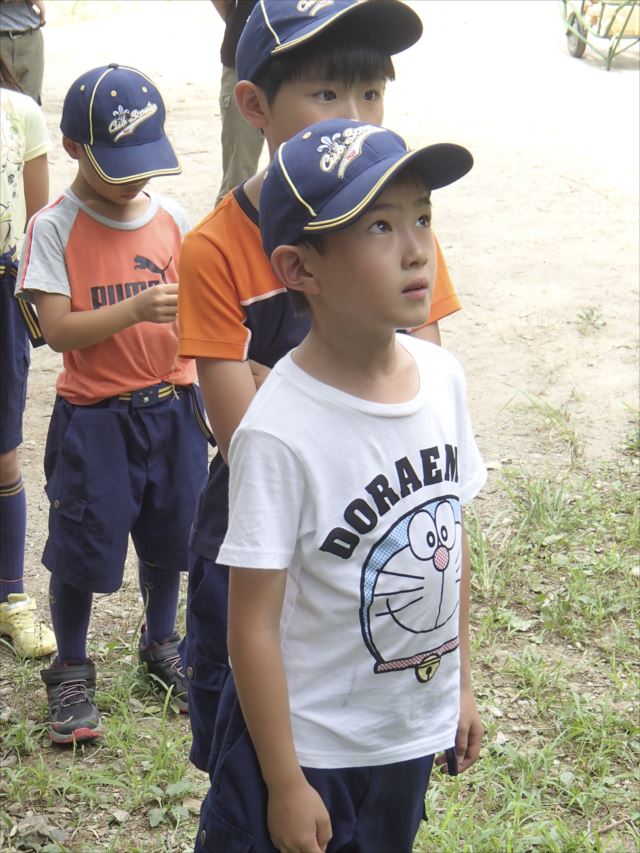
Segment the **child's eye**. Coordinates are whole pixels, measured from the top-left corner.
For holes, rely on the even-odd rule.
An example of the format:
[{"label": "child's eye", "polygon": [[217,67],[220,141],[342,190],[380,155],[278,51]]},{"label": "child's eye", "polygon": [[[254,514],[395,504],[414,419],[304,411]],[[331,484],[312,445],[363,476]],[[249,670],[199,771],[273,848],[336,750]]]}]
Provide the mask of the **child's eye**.
[{"label": "child's eye", "polygon": [[374,222],[369,226],[367,230],[371,233],[380,234],[387,233],[391,231],[391,227],[387,221],[379,220]]},{"label": "child's eye", "polygon": [[318,92],[316,95],[317,98],[322,101],[330,101],[335,100],[337,96],[335,91],[327,89]]},{"label": "child's eye", "polygon": [[422,228],[429,228],[431,223],[431,216],[428,214],[424,214],[419,217],[417,221],[417,225]]},{"label": "child's eye", "polygon": [[382,91],[375,89],[369,89],[364,92],[363,97],[365,101],[377,101],[381,99],[383,95]]}]

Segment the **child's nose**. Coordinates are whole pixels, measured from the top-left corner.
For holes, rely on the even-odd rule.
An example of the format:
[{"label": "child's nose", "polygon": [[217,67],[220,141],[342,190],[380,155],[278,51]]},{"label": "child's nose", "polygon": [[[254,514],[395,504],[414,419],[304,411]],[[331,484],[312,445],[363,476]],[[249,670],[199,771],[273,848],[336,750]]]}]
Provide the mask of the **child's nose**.
[{"label": "child's nose", "polygon": [[346,105],[349,118],[351,118],[357,121],[364,122],[368,120],[369,116],[367,109],[367,103],[362,101],[360,97],[354,96],[349,97]]},{"label": "child's nose", "polygon": [[421,267],[425,266],[428,262],[429,256],[428,248],[423,235],[418,236],[411,234],[406,237],[404,249],[404,264],[408,267],[412,266]]}]

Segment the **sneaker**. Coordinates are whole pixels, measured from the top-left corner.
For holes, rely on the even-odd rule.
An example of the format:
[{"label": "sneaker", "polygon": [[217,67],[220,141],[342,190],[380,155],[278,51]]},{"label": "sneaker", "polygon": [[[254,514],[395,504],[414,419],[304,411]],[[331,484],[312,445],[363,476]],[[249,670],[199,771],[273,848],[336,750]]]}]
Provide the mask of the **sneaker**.
[{"label": "sneaker", "polygon": [[24,593],[10,593],[6,601],[0,603],[0,634],[11,637],[15,653],[27,657],[42,657],[53,653],[57,651],[55,636],[51,629],[39,621],[35,615],[36,605],[34,600]]},{"label": "sneaker", "polygon": [[95,686],[95,668],[92,661],[88,661],[83,664],[55,664],[47,669],[41,671],[40,675],[46,687],[49,705],[49,714],[48,733],[51,741],[58,744],[67,744],[93,740],[101,735],[100,714],[94,702]]},{"label": "sneaker", "polygon": [[161,687],[164,691],[171,692],[171,698],[181,713],[188,713],[188,686],[183,669],[181,657],[178,650],[180,639],[177,634],[162,643],[153,643],[145,647],[140,639],[139,658],[149,674],[151,683],[155,690]]}]

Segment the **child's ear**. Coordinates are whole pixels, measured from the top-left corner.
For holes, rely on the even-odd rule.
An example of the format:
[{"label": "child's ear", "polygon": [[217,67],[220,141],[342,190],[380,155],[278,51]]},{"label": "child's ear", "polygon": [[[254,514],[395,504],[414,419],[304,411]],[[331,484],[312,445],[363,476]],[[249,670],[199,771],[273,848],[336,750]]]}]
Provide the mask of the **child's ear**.
[{"label": "child's ear", "polygon": [[63,136],[62,141],[63,147],[65,151],[72,159],[77,160],[79,159],[79,154],[80,144],[72,140],[67,137]]},{"label": "child's ear", "polygon": [[302,246],[280,245],[274,250],[271,256],[271,262],[273,270],[280,281],[288,289],[306,294],[317,294],[319,290],[318,284],[314,275],[306,265],[306,253]]},{"label": "child's ear", "polygon": [[268,119],[268,104],[265,96],[262,90],[250,81],[243,80],[238,82],[235,87],[234,93],[239,110],[247,121],[254,127],[258,129],[262,129],[266,126]]}]

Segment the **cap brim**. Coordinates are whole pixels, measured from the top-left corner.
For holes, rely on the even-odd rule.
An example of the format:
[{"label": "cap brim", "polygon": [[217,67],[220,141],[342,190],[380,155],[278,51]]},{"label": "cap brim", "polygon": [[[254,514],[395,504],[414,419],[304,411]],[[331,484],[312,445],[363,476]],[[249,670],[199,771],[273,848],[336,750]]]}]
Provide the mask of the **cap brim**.
[{"label": "cap brim", "polygon": [[272,56],[277,56],[289,50],[298,48],[306,42],[319,36],[327,30],[332,29],[343,22],[357,29],[359,33],[366,34],[366,40],[383,49],[392,55],[407,49],[420,39],[423,29],[421,19],[413,9],[397,0],[361,0],[363,1],[342,9],[319,25],[312,17],[307,27],[300,30],[296,38],[277,47],[272,52]]},{"label": "cap brim", "polygon": [[106,182],[113,184],[130,183],[164,175],[179,174],[182,170],[174,151],[167,138],[163,136],[158,140],[120,149],[104,146],[84,144],[83,148],[100,177]]},{"label": "cap brim", "polygon": [[453,183],[469,172],[473,165],[472,154],[464,147],[448,143],[439,143],[380,160],[351,181],[330,199],[317,214],[316,218],[304,228],[304,233],[315,233],[336,230],[345,227],[362,215],[389,183],[404,169],[410,166],[418,172],[429,190],[435,190]]}]

